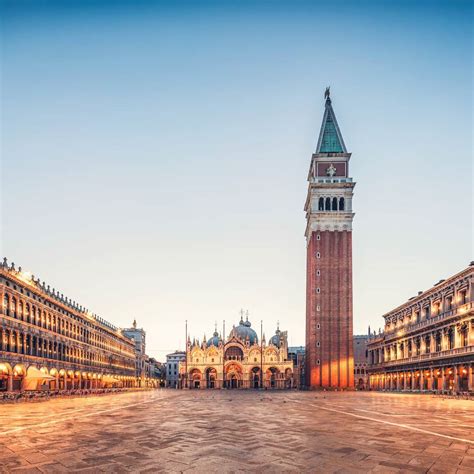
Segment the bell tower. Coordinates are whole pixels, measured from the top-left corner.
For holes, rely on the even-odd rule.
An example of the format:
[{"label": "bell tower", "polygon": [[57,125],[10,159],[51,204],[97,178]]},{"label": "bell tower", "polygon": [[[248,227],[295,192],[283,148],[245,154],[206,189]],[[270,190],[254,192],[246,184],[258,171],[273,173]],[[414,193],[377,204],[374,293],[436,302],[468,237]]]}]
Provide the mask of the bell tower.
[{"label": "bell tower", "polygon": [[353,388],[354,384],[352,285],[352,223],[354,215],[352,211],[353,190],[355,185],[349,173],[349,162],[351,155],[347,151],[332,105],[329,88],[325,91],[325,108],[316,151],[312,156],[308,176],[308,191],[305,206],[307,224],[305,233],[307,245],[306,342],[306,385],[310,389],[325,388],[340,389]]}]

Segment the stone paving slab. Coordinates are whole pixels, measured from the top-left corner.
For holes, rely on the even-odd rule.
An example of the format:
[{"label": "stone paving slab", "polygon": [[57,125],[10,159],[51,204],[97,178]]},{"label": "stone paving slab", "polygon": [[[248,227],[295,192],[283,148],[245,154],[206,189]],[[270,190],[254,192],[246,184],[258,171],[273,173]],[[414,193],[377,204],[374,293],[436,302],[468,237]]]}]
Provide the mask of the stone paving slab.
[{"label": "stone paving slab", "polygon": [[52,400],[33,404],[0,405],[0,472],[56,473],[69,472],[94,473],[210,472],[229,473],[252,472],[264,473],[289,472],[374,472],[453,473],[474,472],[474,401],[446,400],[426,395],[369,393],[214,391],[191,391],[159,390],[154,392],[136,392],[97,397]]}]

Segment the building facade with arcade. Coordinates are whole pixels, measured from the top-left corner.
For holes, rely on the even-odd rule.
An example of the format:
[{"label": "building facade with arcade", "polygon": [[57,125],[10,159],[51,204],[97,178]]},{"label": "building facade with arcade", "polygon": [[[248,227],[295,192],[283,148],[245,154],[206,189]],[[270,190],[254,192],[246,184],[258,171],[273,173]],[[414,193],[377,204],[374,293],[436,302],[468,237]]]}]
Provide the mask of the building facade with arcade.
[{"label": "building facade with arcade", "polygon": [[54,390],[87,389],[110,387],[133,387],[135,383],[135,353],[134,342],[122,334],[121,330],[81,306],[20,268],[16,269],[14,264],[9,265],[5,258],[0,268],[0,390],[13,391],[48,389]]},{"label": "building facade with arcade", "polygon": [[431,288],[411,298],[406,302],[383,316],[385,320],[384,330],[381,334],[372,333],[367,344],[369,360],[369,381],[371,389],[401,391],[428,391],[446,393],[474,392],[474,261],[469,266],[460,272],[437,283]]},{"label": "building facade with arcade", "polygon": [[206,340],[205,335],[202,341],[188,339],[185,359],[179,363],[180,383],[181,388],[208,389],[218,389],[222,388],[237,389],[256,389],[260,388],[275,389],[294,388],[294,372],[293,361],[288,354],[287,332],[277,329],[274,335],[266,342],[264,334],[260,341],[248,318],[244,322],[243,315],[238,325],[233,327],[226,340],[215,330],[211,338]]}]

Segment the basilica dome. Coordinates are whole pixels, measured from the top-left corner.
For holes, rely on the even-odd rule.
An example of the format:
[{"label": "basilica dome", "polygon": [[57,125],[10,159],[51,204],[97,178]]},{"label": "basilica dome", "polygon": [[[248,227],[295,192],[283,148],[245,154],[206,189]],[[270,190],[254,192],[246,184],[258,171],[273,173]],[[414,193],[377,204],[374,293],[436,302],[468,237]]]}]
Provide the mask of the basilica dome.
[{"label": "basilica dome", "polygon": [[212,345],[216,347],[218,347],[219,343],[219,336],[217,330],[213,333],[213,337],[208,340],[207,343],[207,347],[209,347]]},{"label": "basilica dome", "polygon": [[269,343],[269,344],[273,344],[274,346],[279,347],[280,345],[280,336],[275,334],[275,335],[270,338]]},{"label": "basilica dome", "polygon": [[251,344],[258,343],[258,339],[257,334],[251,327],[251,323],[247,319],[245,322],[241,319],[238,326],[234,326],[229,335],[229,339],[233,337],[239,338],[245,342],[248,338]]},{"label": "basilica dome", "polygon": [[281,331],[279,329],[279,325],[278,323],[277,329],[274,336],[271,337],[269,341],[269,344],[272,344],[277,347],[280,347],[280,335]]}]

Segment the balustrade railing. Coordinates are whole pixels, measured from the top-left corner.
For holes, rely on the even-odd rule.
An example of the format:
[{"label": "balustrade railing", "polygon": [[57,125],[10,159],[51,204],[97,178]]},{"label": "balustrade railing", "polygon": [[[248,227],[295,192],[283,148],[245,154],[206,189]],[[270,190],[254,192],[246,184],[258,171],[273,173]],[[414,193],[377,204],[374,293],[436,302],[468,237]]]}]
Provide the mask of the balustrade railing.
[{"label": "balustrade railing", "polygon": [[426,360],[431,360],[435,359],[444,358],[457,355],[474,354],[474,346],[470,345],[441,351],[422,354],[405,358],[377,362],[371,365],[379,366],[383,365],[386,366],[390,366],[409,363],[418,362]]},{"label": "balustrade railing", "polygon": [[449,318],[449,317],[454,316],[462,315],[472,309],[474,304],[473,302],[469,302],[458,306],[442,313],[438,315],[431,317],[419,322],[411,323],[393,327],[385,332],[386,338],[391,338],[397,335],[393,333],[401,330],[410,331],[414,331],[424,327]]}]

